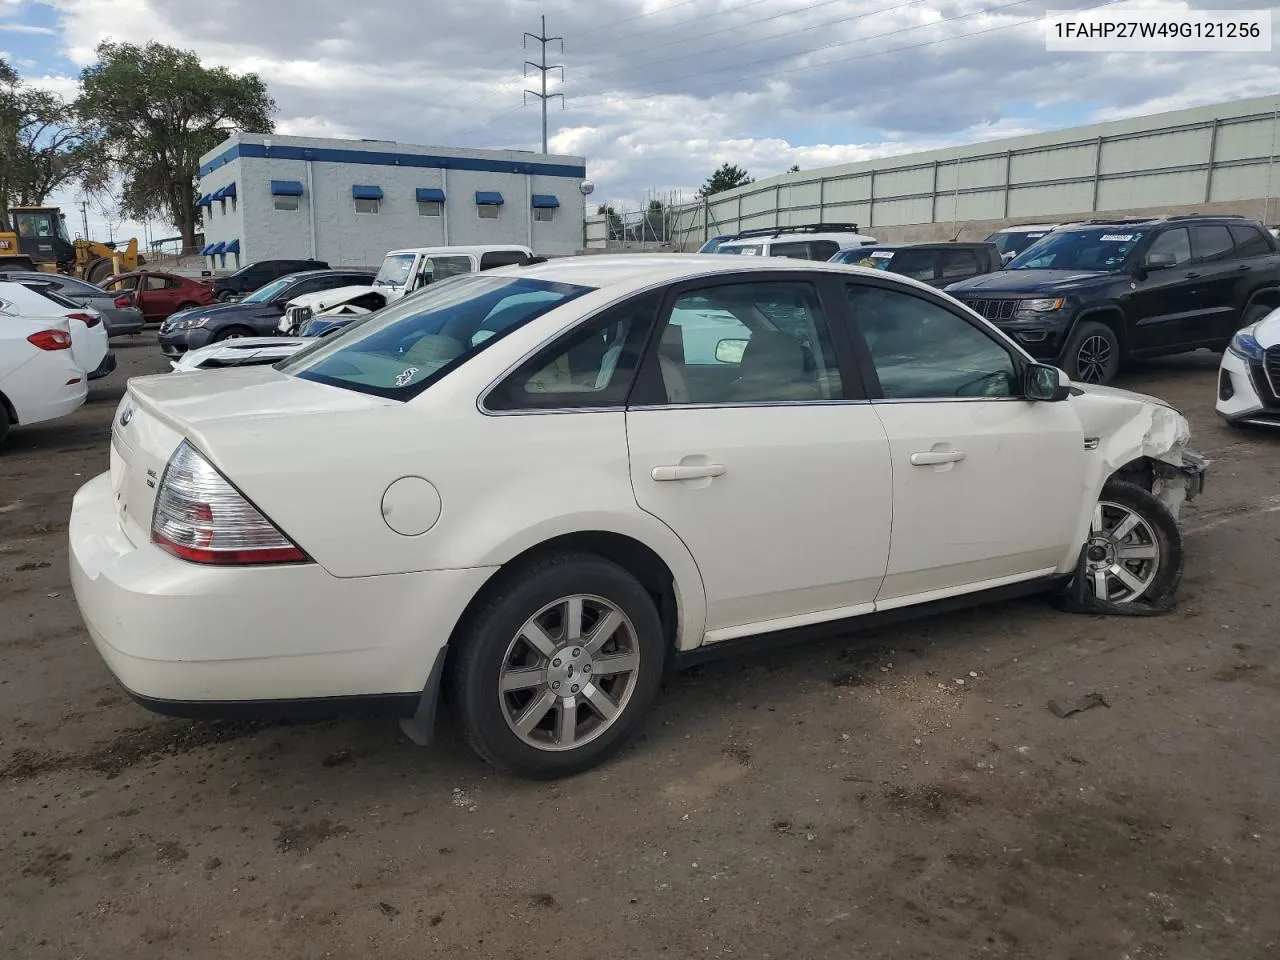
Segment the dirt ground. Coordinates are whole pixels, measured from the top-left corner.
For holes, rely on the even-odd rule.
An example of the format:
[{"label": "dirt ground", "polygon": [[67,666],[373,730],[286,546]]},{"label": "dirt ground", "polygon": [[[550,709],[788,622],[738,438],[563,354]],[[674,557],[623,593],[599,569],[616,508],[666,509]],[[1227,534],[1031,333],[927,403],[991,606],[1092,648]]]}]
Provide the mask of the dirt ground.
[{"label": "dirt ground", "polygon": [[[1213,459],[1206,495],[1183,513],[1188,558],[1179,609],[1162,619],[1110,619],[1064,615],[1031,600],[714,664],[671,678],[639,741],[603,769],[557,785],[521,783],[493,775],[446,729],[435,747],[415,748],[388,719],[283,726],[195,724],[154,717],[134,705],[113,682],[82,629],[69,586],[64,535],[72,491],[107,465],[108,423],[127,376],[165,369],[150,335],[119,347],[120,368],[72,419],[16,432],[0,465],[0,958],[406,958],[480,956],[505,960],[682,957],[818,958],[1273,959],[1280,955],[1280,664],[1274,606],[1280,520],[1280,436],[1231,432],[1212,413],[1216,357],[1204,353],[1162,361],[1129,375],[1124,385],[1170,399],[1192,419],[1197,447]],[[1046,702],[1097,691],[1110,704],[1059,720]]]}]

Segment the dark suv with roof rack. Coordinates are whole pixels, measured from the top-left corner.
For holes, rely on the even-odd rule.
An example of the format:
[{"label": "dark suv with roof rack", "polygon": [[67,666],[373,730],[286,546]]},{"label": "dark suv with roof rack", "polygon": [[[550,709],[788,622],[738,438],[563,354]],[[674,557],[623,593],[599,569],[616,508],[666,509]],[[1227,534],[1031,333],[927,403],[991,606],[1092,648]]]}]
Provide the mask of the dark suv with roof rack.
[{"label": "dark suv with roof rack", "polygon": [[1238,216],[1195,214],[1169,217],[1097,219],[1058,227],[1012,260],[1003,270],[946,286],[945,291],[1001,328],[1038,359],[1058,364],[1072,379],[1094,383],[1109,383],[1126,360],[1205,348],[1222,351],[1236,331],[1280,305],[1280,246],[1258,221]]}]

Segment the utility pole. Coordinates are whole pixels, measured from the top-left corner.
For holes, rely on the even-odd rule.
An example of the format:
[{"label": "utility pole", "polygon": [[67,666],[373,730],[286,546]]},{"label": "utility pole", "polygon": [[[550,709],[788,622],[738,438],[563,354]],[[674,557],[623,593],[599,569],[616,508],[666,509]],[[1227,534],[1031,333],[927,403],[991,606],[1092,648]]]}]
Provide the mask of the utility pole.
[{"label": "utility pole", "polygon": [[90,239],[87,216],[87,200],[82,200],[80,204],[81,208],[83,228],[84,231],[82,236],[86,239]]},{"label": "utility pole", "polygon": [[560,98],[563,110],[564,102],[563,93],[547,94],[547,76],[550,71],[560,70],[562,84],[564,80],[564,65],[548,65],[546,56],[547,44],[557,41],[560,43],[560,51],[563,55],[563,37],[550,37],[546,35],[545,14],[541,18],[541,29],[539,34],[523,33],[523,45],[526,50],[530,39],[540,44],[540,62],[535,63],[526,59],[524,67],[524,76],[528,78],[528,70],[532,68],[540,73],[541,92],[524,90],[525,104],[529,95],[541,100],[542,128],[542,152],[545,156],[548,152],[548,136],[547,103],[549,99]]}]

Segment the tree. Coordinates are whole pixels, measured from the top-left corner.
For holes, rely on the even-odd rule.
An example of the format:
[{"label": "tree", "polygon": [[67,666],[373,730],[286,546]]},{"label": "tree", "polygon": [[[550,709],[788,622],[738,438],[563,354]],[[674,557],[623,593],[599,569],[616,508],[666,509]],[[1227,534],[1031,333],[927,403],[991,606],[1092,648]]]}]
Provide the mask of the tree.
[{"label": "tree", "polygon": [[598,207],[597,214],[606,216],[607,230],[607,239],[622,239],[624,226],[622,218],[617,212],[613,206],[602,205]]},{"label": "tree", "polygon": [[94,179],[103,162],[101,147],[93,133],[80,122],[71,107],[58,95],[26,85],[7,63],[0,59],[0,217],[6,218],[11,205],[39,205],[45,202],[49,194],[68,183]]},{"label": "tree", "polygon": [[799,165],[792,165],[787,172],[792,173],[800,172],[800,168]]},{"label": "tree", "polygon": [[698,192],[699,198],[705,198],[715,194],[755,182],[745,170],[726,162],[712,174]]},{"label": "tree", "polygon": [[152,41],[143,46],[104,40],[96,49],[98,62],[82,71],[76,107],[81,117],[99,131],[112,167],[123,180],[123,210],[135,219],[163,214],[179,228],[185,249],[192,247],[199,217],[197,185],[200,157],[235,131],[272,133],[275,104],[258,74],[237,75],[222,67],[206,68],[196,54]]}]

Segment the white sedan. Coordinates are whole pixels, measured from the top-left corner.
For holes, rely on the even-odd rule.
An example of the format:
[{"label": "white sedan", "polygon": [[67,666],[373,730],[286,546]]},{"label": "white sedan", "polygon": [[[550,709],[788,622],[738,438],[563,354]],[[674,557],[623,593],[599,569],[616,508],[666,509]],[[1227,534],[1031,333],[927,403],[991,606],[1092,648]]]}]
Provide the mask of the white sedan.
[{"label": "white sedan", "polygon": [[111,372],[115,365],[114,354],[110,353],[108,332],[98,311],[78,304],[47,288],[21,282],[0,280],[0,316],[37,318],[58,317],[67,319],[72,340],[72,355],[90,380]]},{"label": "white sedan", "polygon": [[849,627],[1043,591],[1091,612],[1158,611],[1168,607],[1183,569],[1177,510],[1203,487],[1203,461],[1187,450],[1188,421],[1159,401],[1119,390],[1071,384],[947,295],[900,276],[811,261],[691,255],[586,256],[450,278],[277,366],[131,379],[114,421],[110,469],[76,493],[69,527],[73,589],[94,644],[134,699],[162,713],[199,717],[324,714],[375,707],[399,716],[409,736],[426,743],[442,687],[471,746],[499,769],[541,779],[596,765],[628,738],[657,694],[662,669],[732,649],[740,642]]},{"label": "white sedan", "polygon": [[84,403],[87,395],[87,376],[72,355],[71,321],[61,317],[33,318],[0,315],[0,449],[11,428],[55,419],[72,413]]},{"label": "white sedan", "polygon": [[1260,320],[1243,328],[1235,334],[1223,356],[1220,366],[1216,410],[1230,425],[1280,428],[1280,307]]}]

